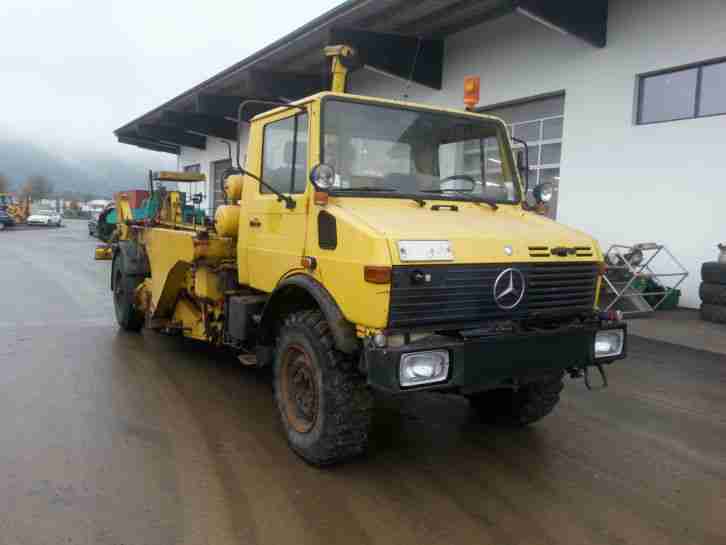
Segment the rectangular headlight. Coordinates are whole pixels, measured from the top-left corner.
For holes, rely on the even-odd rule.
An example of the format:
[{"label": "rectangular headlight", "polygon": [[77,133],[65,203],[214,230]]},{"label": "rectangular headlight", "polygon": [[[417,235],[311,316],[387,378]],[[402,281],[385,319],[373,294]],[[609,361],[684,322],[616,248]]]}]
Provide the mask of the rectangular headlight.
[{"label": "rectangular headlight", "polygon": [[595,336],[594,347],[594,357],[597,358],[613,357],[621,354],[623,350],[624,340],[624,329],[613,329],[611,330],[606,330],[598,331]]},{"label": "rectangular headlight", "polygon": [[417,386],[447,381],[449,368],[449,354],[447,350],[432,350],[405,354],[401,358],[399,366],[400,385],[403,387]]}]

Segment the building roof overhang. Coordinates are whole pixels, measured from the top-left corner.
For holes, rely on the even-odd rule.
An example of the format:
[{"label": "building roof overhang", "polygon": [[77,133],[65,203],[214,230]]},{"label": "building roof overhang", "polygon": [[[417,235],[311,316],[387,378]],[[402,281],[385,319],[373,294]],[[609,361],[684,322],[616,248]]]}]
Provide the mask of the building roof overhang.
[{"label": "building roof overhang", "polygon": [[[510,13],[518,12],[560,32],[572,35],[596,47],[605,47],[608,0],[436,0],[413,2],[406,0],[349,0],[248,57],[119,128],[114,132],[119,142],[157,151],[179,154],[182,145],[204,150],[207,135],[235,141],[237,109],[242,101],[249,98],[266,98],[274,101],[298,99],[329,88],[329,71],[322,49],[327,45],[342,43],[355,47],[364,66],[436,89],[442,88],[444,41],[447,36]],[[247,110],[249,119],[270,106],[258,105]]]}]

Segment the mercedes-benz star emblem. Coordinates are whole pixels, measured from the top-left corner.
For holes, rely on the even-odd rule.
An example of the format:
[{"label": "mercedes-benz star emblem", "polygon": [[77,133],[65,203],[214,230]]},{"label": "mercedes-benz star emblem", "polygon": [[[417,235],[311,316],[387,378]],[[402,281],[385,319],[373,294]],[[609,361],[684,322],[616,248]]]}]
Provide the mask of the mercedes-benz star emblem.
[{"label": "mercedes-benz star emblem", "polygon": [[504,310],[510,310],[515,308],[522,300],[524,296],[526,288],[524,276],[519,270],[512,268],[507,268],[498,275],[494,283],[493,290],[494,300],[498,307]]}]

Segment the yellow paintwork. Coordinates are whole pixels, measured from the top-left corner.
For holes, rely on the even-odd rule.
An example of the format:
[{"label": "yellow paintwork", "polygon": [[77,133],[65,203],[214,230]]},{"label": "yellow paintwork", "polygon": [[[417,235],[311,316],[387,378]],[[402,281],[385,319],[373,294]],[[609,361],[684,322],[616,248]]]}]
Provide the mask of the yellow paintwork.
[{"label": "yellow paintwork", "polygon": [[[331,198],[325,209],[337,219],[338,247],[334,250],[319,250],[317,238],[317,215],[322,207],[313,204],[309,223],[308,248],[305,254],[315,256],[319,264],[317,275],[340,306],[346,318],[354,323],[376,328],[386,327],[387,319],[389,286],[368,283],[363,280],[363,266],[368,265],[400,265],[397,244],[399,240],[450,240],[455,260],[445,263],[582,262],[602,261],[602,255],[598,244],[590,237],[576,230],[568,228],[537,214],[523,211],[519,205],[500,205],[497,212],[484,205],[450,201],[459,208],[458,212],[444,210],[434,211],[405,199]],[[593,248],[593,257],[541,258],[530,258],[528,246],[580,246]],[[512,246],[512,256],[505,253],[504,246]],[[446,200],[435,204],[447,204]]]},{"label": "yellow paintwork", "polygon": [[113,256],[113,250],[111,246],[107,244],[102,245],[97,245],[94,252],[94,260],[111,260]]},{"label": "yellow paintwork", "polygon": [[117,228],[118,235],[121,240],[126,240],[129,238],[130,226],[126,223],[133,220],[133,213],[126,194],[123,193],[118,196],[116,204],[117,224],[116,230]]},{"label": "yellow paintwork", "polygon": [[[603,261],[598,243],[584,233],[561,225],[543,216],[523,210],[520,205],[500,205],[496,212],[486,205],[450,201],[459,208],[458,212],[446,210],[434,211],[405,199],[347,198],[331,198],[325,207],[313,203],[313,187],[309,183],[305,195],[292,195],[298,205],[291,212],[271,194],[260,194],[258,181],[245,177],[240,204],[241,210],[237,248],[239,283],[270,293],[281,279],[292,274],[309,274],[322,283],[331,294],[348,320],[363,327],[384,328],[388,319],[389,286],[364,282],[363,269],[365,265],[399,265],[397,244],[399,240],[450,240],[455,258],[450,263],[482,263]],[[298,113],[297,109],[279,108],[256,116],[251,125],[246,168],[255,174],[260,175],[263,129],[266,124]],[[308,160],[309,169],[318,162],[320,135],[319,113],[322,99],[327,96],[350,96],[339,93],[324,92],[297,102],[307,108],[310,118]],[[317,214],[324,208],[337,219],[338,247],[334,250],[321,250],[318,245]],[[593,248],[593,257],[529,258],[529,246],[580,246]],[[459,110],[431,107],[370,97],[355,98],[386,105],[410,106],[502,121],[490,116]],[[312,272],[303,269],[299,262],[302,255],[315,257],[319,266]],[[249,220],[260,220],[261,227],[250,228]],[[512,246],[513,256],[504,252],[504,246]]]},{"label": "yellow paintwork", "polygon": [[355,55],[355,51],[352,47],[345,45],[333,45],[324,48],[324,54],[331,59],[331,71],[332,75],[331,90],[335,92],[345,93],[346,89],[347,78],[349,69],[344,65],[343,57],[351,57]]},{"label": "yellow paintwork", "polygon": [[241,198],[244,179],[243,175],[232,175],[227,177],[224,184],[224,189],[229,203],[235,203]]},{"label": "yellow paintwork", "polygon": [[211,266],[203,265],[194,269],[191,275],[192,282],[190,286],[190,290],[194,296],[207,302],[220,303],[223,299],[224,295],[219,286],[218,278]]},{"label": "yellow paintwork", "polygon": [[152,174],[153,179],[159,181],[184,182],[189,183],[206,181],[206,175],[203,173],[171,171],[157,171]]},{"label": "yellow paintwork", "polygon": [[220,205],[215,212],[215,230],[219,236],[226,237],[237,238],[239,230],[240,209],[240,205]]},{"label": "yellow paintwork", "polygon": [[[313,187],[309,183],[305,193],[291,195],[297,205],[291,211],[272,193],[262,193],[259,182],[250,177],[245,177],[242,192],[241,209],[237,247],[238,263],[238,281],[244,285],[249,285],[262,291],[271,292],[282,278],[291,272],[301,270],[300,262],[305,246],[306,228]],[[277,109],[277,114],[264,116],[265,123],[253,123],[250,129],[246,169],[259,177],[262,169],[262,135],[265,124],[300,114],[301,109]],[[309,101],[300,101],[300,104],[306,104],[309,123],[308,166],[312,158],[318,156],[318,139],[313,136],[318,129],[319,104]]]},{"label": "yellow paintwork", "polygon": [[[433,201],[429,204],[450,204],[458,207],[458,211],[443,210],[432,211],[429,206],[421,207],[412,201],[402,201],[391,199],[345,199],[339,198],[330,200],[370,226],[380,236],[386,237],[389,243],[392,265],[400,264],[397,244],[398,240],[447,240],[451,242],[455,263],[480,263],[486,255],[486,263],[538,261],[552,262],[554,258],[529,258],[529,246],[573,246],[592,247],[592,239],[583,233],[563,226],[541,215],[525,211],[521,207],[512,205],[500,205],[496,211],[486,205],[451,201]],[[593,261],[592,257],[566,257],[563,261]],[[512,255],[505,253],[504,246],[512,246]]]},{"label": "yellow paintwork", "polygon": [[225,260],[235,259],[234,243],[231,239],[215,237],[207,239],[200,238],[194,231],[163,228],[156,227],[143,230],[143,244],[145,245],[151,269],[151,292],[149,309],[154,319],[167,318],[171,315],[179,294],[183,287],[186,276],[194,264],[202,263],[212,265],[218,264]]},{"label": "yellow paintwork", "polygon": [[[271,293],[283,278],[296,274],[310,275],[324,286],[361,336],[385,328],[388,320],[390,286],[365,282],[363,272],[365,265],[390,266],[400,264],[397,245],[399,240],[449,240],[453,251],[453,263],[502,263],[602,261],[602,253],[597,243],[588,235],[522,209],[521,205],[502,205],[495,211],[486,205],[451,201],[459,210],[430,210],[431,200],[424,208],[409,199],[330,197],[326,205],[314,204],[314,187],[308,183],[304,194],[291,195],[297,205],[290,211],[274,194],[261,192],[259,182],[247,175],[229,177],[226,186],[228,200],[236,205],[227,207],[217,215],[217,231],[201,233],[183,226],[143,228],[139,239],[146,247],[153,275],[140,288],[140,299],[155,321],[181,328],[186,336],[213,341],[216,329],[223,319],[223,297],[218,280],[219,264],[235,266],[240,287]],[[264,126],[301,112],[296,108],[277,108],[254,117],[251,123],[245,168],[254,175],[261,176]],[[320,102],[327,96],[343,96],[339,93],[324,92],[296,102],[307,111],[309,123],[307,169],[317,164],[320,151]],[[592,247],[592,257],[530,258],[529,246]],[[338,244],[335,250],[319,249],[317,216],[324,209],[336,218]],[[487,119],[495,118],[461,110],[431,107],[369,97],[355,97],[360,100],[392,106],[414,107]],[[315,257],[318,266],[313,271],[302,268],[301,258],[305,256]],[[164,204],[176,224],[175,201],[171,198]],[[505,246],[512,246],[512,256],[505,252]]]}]

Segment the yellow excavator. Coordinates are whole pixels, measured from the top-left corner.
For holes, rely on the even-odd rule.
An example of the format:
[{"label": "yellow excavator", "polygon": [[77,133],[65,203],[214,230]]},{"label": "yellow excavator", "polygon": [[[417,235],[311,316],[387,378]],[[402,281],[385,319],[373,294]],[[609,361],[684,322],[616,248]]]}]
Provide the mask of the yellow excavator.
[{"label": "yellow excavator", "polygon": [[19,201],[12,195],[8,193],[0,193],[0,229],[7,227],[11,227],[15,225],[25,223],[30,214],[30,208],[31,200],[29,195],[24,195]]}]

